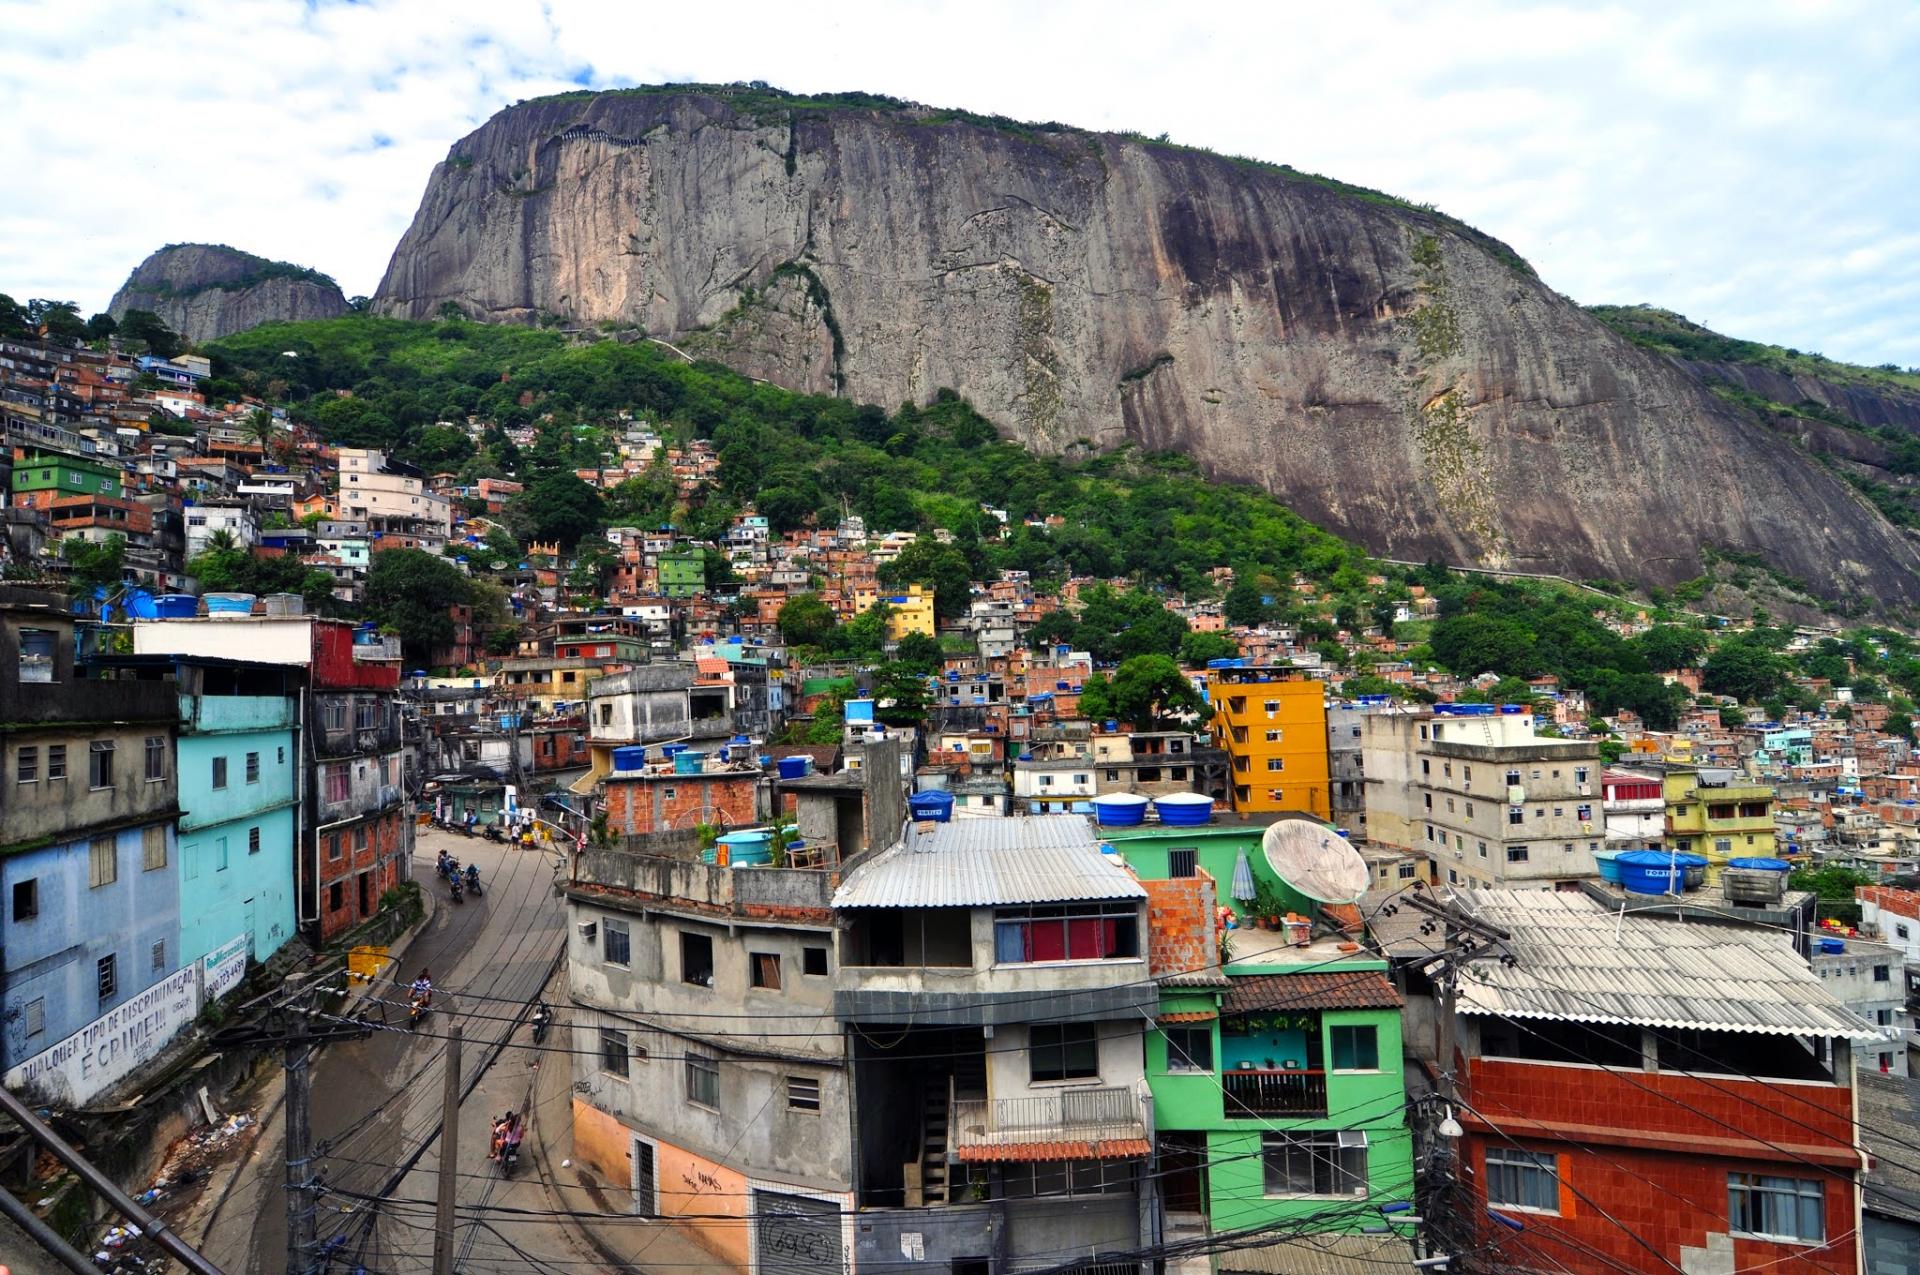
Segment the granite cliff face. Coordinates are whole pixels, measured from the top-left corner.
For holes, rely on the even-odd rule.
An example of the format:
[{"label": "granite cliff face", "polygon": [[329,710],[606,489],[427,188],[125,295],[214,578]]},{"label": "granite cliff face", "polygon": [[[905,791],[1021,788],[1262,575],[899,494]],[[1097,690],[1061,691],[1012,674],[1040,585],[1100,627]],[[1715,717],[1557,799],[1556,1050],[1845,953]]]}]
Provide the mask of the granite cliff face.
[{"label": "granite cliff face", "polygon": [[1218,477],[1256,482],[1306,516],[1387,556],[1668,582],[1696,575],[1703,546],[1754,550],[1830,595],[1920,602],[1914,544],[1792,442],[1717,398],[1694,370],[1625,341],[1546,286],[1504,245],[1431,211],[1283,169],[1119,137],[873,104],[811,103],[761,93],[654,90],[545,99],[506,110],[459,143],[435,172],[374,300],[383,313],[428,318],[450,302],[478,319],[621,321],[780,384],[891,405],[952,386],[1027,446],[1053,452],[1127,445],[1184,450]]},{"label": "granite cliff face", "polygon": [[198,344],[267,322],[333,318],[348,313],[347,301],[333,280],[310,269],[273,261],[221,245],[177,244],[162,248],[143,261],[111,299],[107,311],[117,319],[133,308],[154,312],[172,329]]}]

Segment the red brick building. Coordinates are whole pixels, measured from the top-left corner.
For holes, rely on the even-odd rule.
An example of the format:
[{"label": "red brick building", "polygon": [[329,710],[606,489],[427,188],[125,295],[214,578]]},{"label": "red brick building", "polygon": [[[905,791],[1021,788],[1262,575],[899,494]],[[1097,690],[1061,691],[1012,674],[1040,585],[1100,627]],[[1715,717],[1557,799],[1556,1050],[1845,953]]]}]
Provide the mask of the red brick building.
[{"label": "red brick building", "polygon": [[610,831],[620,836],[686,830],[703,823],[724,827],[749,827],[758,821],[757,792],[763,775],[757,770],[680,774],[668,772],[614,772],[604,779],[604,806]]},{"label": "red brick building", "polygon": [[[1584,894],[1470,890],[1460,902],[1480,922],[1506,930],[1514,962],[1476,960],[1463,972],[1454,1022],[1459,1093],[1457,1163],[1485,1241],[1498,1244],[1501,1269],[1570,1272],[1705,1270],[1858,1272],[1861,1152],[1855,1137],[1850,1040],[1873,1030],[1828,992],[1784,935],[1764,928],[1615,913]],[[1512,1231],[1488,1216],[1489,1209],[1520,1226]]]}]

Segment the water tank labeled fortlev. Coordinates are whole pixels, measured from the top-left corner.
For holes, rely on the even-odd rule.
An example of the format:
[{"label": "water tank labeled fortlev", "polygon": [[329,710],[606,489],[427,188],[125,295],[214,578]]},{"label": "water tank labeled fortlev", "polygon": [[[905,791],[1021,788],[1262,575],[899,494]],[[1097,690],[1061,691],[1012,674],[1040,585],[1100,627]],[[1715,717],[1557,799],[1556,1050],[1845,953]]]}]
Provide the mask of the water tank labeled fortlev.
[{"label": "water tank labeled fortlev", "polygon": [[909,799],[909,806],[912,818],[917,822],[950,822],[954,799],[951,793],[931,790],[912,794]]}]

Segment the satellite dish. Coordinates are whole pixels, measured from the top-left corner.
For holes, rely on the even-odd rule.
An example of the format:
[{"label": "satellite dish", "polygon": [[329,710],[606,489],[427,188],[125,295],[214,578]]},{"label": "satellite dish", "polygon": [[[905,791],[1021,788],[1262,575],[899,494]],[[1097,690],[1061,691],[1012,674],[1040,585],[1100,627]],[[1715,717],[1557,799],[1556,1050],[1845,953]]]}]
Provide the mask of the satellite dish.
[{"label": "satellite dish", "polygon": [[1347,841],[1328,828],[1309,818],[1290,818],[1273,823],[1263,835],[1262,847],[1267,863],[1283,883],[1312,900],[1327,904],[1348,904],[1359,900],[1371,881],[1366,863]]}]

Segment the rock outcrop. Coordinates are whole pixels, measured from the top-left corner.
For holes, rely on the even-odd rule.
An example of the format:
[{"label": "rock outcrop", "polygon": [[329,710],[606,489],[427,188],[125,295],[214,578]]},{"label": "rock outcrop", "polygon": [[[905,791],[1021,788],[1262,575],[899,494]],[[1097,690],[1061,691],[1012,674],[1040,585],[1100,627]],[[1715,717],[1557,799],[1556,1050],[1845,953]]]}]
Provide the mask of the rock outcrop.
[{"label": "rock outcrop", "polygon": [[1920,557],[1907,537],[1784,436],[1717,398],[1693,370],[1622,339],[1545,284],[1505,245],[1428,209],[1286,169],[1117,136],[963,116],[857,98],[805,101],[759,91],[678,89],[567,95],[509,108],[460,142],[436,169],[374,300],[383,313],[429,318],[450,302],[477,319],[623,321],[777,383],[889,405],[955,388],[1021,442],[1049,453],[1133,445],[1187,452],[1218,478],[1257,482],[1304,515],[1385,555],[1667,583],[1697,574],[1703,547],[1752,550],[1831,595],[1920,602]]},{"label": "rock outcrop", "polygon": [[107,311],[117,319],[133,308],[147,310],[159,316],[170,328],[199,344],[267,322],[333,318],[348,313],[347,301],[332,279],[311,269],[274,261],[222,245],[174,244],[160,249],[138,265],[110,302]]}]

